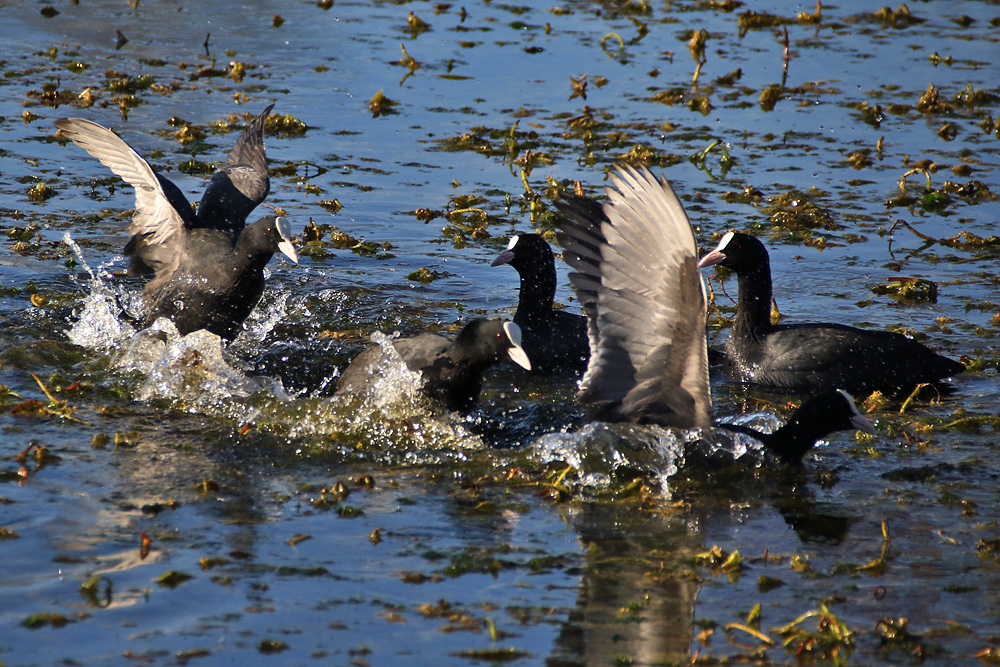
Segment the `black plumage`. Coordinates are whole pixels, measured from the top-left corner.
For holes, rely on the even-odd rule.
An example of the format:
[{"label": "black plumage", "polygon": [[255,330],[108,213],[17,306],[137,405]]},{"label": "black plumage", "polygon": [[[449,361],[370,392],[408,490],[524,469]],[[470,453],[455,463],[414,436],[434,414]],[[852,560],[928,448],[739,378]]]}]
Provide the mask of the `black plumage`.
[{"label": "black plumage", "polygon": [[521,234],[512,237],[506,249],[497,256],[490,266],[509,264],[518,272],[520,279],[519,301],[513,320],[521,329],[523,336],[523,346],[536,372],[570,371],[577,374],[586,368],[589,350],[585,317],[553,307],[557,280],[554,255],[550,246],[539,234]]},{"label": "black plumage", "polygon": [[768,253],[763,244],[753,236],[737,232],[728,232],[721,240],[717,248],[706,255],[698,264],[703,267],[717,264],[731,269],[738,275],[739,293],[735,320],[725,348],[725,374],[728,379],[777,390],[807,392],[842,389],[856,395],[868,395],[875,390],[894,395],[911,390],[918,383],[935,382],[962,372],[965,368],[961,363],[942,356],[915,340],[894,332],[861,329],[840,324],[816,323],[773,325],[771,319],[772,283]]},{"label": "black plumage", "polygon": [[267,197],[269,186],[263,135],[264,120],[273,105],[266,108],[244,130],[229,155],[210,180],[196,214],[180,189],[156,171],[135,151],[109,129],[78,117],[55,121],[62,134],[95,157],[135,188],[136,210],[128,229],[132,236],[124,251],[131,259],[129,275],[154,275],[142,293],[149,312],[141,325],[146,327],[159,317],[170,317],[182,334],[204,328],[226,339],[234,338],[264,292],[264,267],[278,250],[294,262],[298,261],[286,220],[269,215],[247,226],[246,217]]},{"label": "black plumage", "polygon": [[[475,405],[481,391],[484,372],[506,354],[514,362],[530,370],[531,365],[521,345],[521,333],[516,324],[496,320],[476,319],[471,321],[452,339],[436,334],[425,333],[412,337],[391,340],[391,345],[409,369],[422,375],[422,391],[433,400],[441,402],[450,410],[467,411]],[[379,377],[380,363],[385,354],[384,346],[376,344],[359,354],[344,371],[338,381],[337,392],[361,391]]]},{"label": "black plumage", "polygon": [[873,424],[859,413],[851,396],[844,390],[822,391],[803,402],[786,423],[772,433],[766,434],[742,425],[718,423],[724,429],[749,435],[762,442],[765,448],[784,462],[795,465],[800,464],[803,458],[817,442],[833,432],[845,430],[860,430],[869,434],[874,434]]}]

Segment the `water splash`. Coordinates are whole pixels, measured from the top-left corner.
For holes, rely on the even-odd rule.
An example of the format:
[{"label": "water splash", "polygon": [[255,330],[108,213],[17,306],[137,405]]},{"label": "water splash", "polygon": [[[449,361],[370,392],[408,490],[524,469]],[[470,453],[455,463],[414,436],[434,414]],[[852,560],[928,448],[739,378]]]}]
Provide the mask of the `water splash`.
[{"label": "water splash", "polygon": [[[234,418],[244,417],[248,408],[244,403],[232,399],[243,399],[261,392],[279,401],[289,399],[280,382],[267,378],[248,377],[231,365],[224,357],[221,338],[204,330],[181,337],[171,320],[161,318],[145,330],[138,331],[122,316],[143,317],[142,297],[126,289],[115,291],[109,285],[112,275],[104,264],[94,271],[79,246],[67,231],[63,238],[89,276],[87,283],[88,294],[83,300],[75,320],[66,335],[74,344],[112,354],[112,366],[124,372],[136,372],[145,376],[135,393],[139,400],[168,399],[193,412],[221,413]],[[262,338],[280,318],[280,313],[265,321],[258,332]]]},{"label": "water splash", "polygon": [[202,330],[181,337],[170,320],[160,318],[149,328],[136,334],[113,358],[114,366],[124,372],[136,372],[143,376],[135,396],[142,401],[167,400],[180,409],[230,420],[239,427],[252,427],[279,437],[301,452],[337,454],[343,458],[360,458],[404,465],[418,465],[465,460],[468,450],[485,448],[481,438],[470,431],[464,416],[443,411],[428,400],[422,391],[422,375],[408,369],[385,334],[375,332],[372,340],[386,351],[373,369],[375,380],[361,390],[325,397],[289,396],[279,380],[246,374],[237,368],[218,336]]},{"label": "water splash", "polygon": [[379,331],[375,331],[371,336],[372,341],[383,349],[381,357],[374,365],[371,372],[376,378],[369,393],[376,408],[387,408],[399,404],[415,404],[419,399],[423,381],[421,374],[409,369],[393,344],[393,338]]},{"label": "water splash", "polygon": [[106,268],[119,259],[117,257],[107,265],[100,265],[96,272],[91,268],[78,244],[72,238],[68,231],[63,234],[63,241],[75,254],[79,263],[91,277],[87,282],[89,293],[83,300],[75,321],[67,333],[69,339],[79,346],[104,350],[115,349],[134,335],[136,330],[121,317],[124,311],[123,301],[131,306],[136,305],[129,299],[124,291],[120,294],[109,288],[107,282],[112,276]]},{"label": "water splash", "polygon": [[287,304],[290,294],[286,292],[280,292],[276,294],[274,302],[265,308],[261,307],[255,307],[244,324],[244,328],[236,338],[234,343],[241,346],[254,345],[260,345],[274,329],[288,314]]},{"label": "water splash", "polygon": [[[764,462],[764,451],[760,442],[749,436],[719,428],[695,429],[678,429],[647,425],[593,422],[572,433],[553,433],[542,436],[531,444],[532,455],[542,464],[561,463],[574,467],[577,476],[576,485],[596,490],[609,487],[624,475],[645,475],[655,480],[665,495],[670,495],[670,479],[686,468],[700,467],[710,469],[740,464],[753,469],[759,468]],[[735,423],[751,424],[763,432],[772,431],[779,422],[778,418],[765,414],[756,414],[729,420]]]},{"label": "water splash", "polygon": [[[410,371],[392,344],[392,338],[378,331],[372,335],[373,343],[381,346],[384,352],[372,369],[373,381],[361,390],[324,397],[315,392],[310,396],[290,396],[279,379],[250,374],[244,356],[263,353],[274,328],[288,316],[290,310],[309,312],[307,306],[293,302],[288,292],[275,292],[269,307],[255,309],[245,328],[227,350],[219,337],[201,329],[182,337],[169,319],[161,318],[144,330],[138,331],[124,317],[142,316],[141,295],[123,288],[117,291],[110,287],[112,276],[105,266],[92,270],[81,249],[67,233],[64,239],[90,277],[86,284],[89,291],[67,335],[75,344],[111,354],[112,367],[125,374],[140,375],[134,394],[139,401],[165,400],[183,411],[231,420],[239,427],[250,426],[278,436],[300,448],[367,457],[414,465],[465,459],[470,449],[483,449],[482,439],[470,431],[464,416],[440,410],[423,395],[421,373]],[[323,386],[333,382],[340,373],[331,367]]]},{"label": "water splash", "polygon": [[225,357],[221,338],[205,330],[199,330],[181,337],[171,320],[159,317],[152,326],[134,336],[113,360],[116,367],[124,371],[137,371],[146,376],[135,393],[139,400],[167,399],[180,405],[189,411],[225,416],[243,423],[251,412],[251,408],[241,400],[259,393],[280,401],[291,400],[279,381],[266,377],[249,377],[232,366]]},{"label": "water splash", "polygon": [[465,418],[459,414],[445,411],[428,399],[422,390],[423,379],[420,373],[409,370],[393,345],[391,337],[376,331],[371,337],[373,342],[381,346],[383,353],[371,369],[373,380],[360,389],[335,394],[331,397],[299,399],[283,407],[283,414],[265,410],[261,416],[269,421],[264,427],[284,432],[290,439],[310,439],[316,436],[324,436],[348,444],[353,451],[382,452],[381,459],[410,464],[421,464],[464,459],[466,450],[484,448],[481,438],[470,431]]}]

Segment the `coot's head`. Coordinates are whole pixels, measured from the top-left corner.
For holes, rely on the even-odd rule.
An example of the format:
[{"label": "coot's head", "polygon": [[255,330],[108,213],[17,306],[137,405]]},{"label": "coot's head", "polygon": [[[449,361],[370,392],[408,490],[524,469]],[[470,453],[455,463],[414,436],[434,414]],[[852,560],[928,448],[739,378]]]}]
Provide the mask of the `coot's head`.
[{"label": "coot's head", "polygon": [[[857,430],[874,435],[874,427],[870,421],[859,413],[850,394],[841,390],[820,393],[805,401],[791,416],[786,424],[771,434],[751,434],[758,438],[770,452],[789,464],[801,465],[803,457],[813,448],[816,443],[836,431]],[[746,429],[738,428],[736,430],[747,433]]]},{"label": "coot's head", "polygon": [[468,323],[455,339],[455,344],[476,358],[485,361],[498,361],[505,352],[508,357],[520,366],[527,370],[531,370],[531,363],[525,351],[521,346],[521,329],[513,322],[497,320],[476,319]]},{"label": "coot's head", "polygon": [[769,266],[768,254],[764,245],[755,237],[740,232],[730,231],[723,236],[716,248],[704,256],[698,263],[699,269],[715,265],[720,265],[728,268],[739,274],[764,266]]},{"label": "coot's head", "polygon": [[820,393],[805,401],[793,415],[793,419],[815,430],[822,437],[833,432],[847,430],[859,430],[868,434],[874,434],[875,430],[873,424],[859,412],[853,399],[845,390],[837,390]]},{"label": "coot's head", "polygon": [[293,262],[298,264],[298,256],[291,239],[292,238],[290,226],[285,218],[274,216],[265,216],[246,227],[241,236],[241,242],[244,235],[248,237],[252,252],[270,257],[275,252],[280,252]]},{"label": "coot's head", "polygon": [[498,255],[490,265],[494,267],[504,264],[509,264],[521,273],[521,268],[532,264],[553,263],[553,254],[550,246],[544,238],[537,234],[519,234],[511,237],[506,249]]}]

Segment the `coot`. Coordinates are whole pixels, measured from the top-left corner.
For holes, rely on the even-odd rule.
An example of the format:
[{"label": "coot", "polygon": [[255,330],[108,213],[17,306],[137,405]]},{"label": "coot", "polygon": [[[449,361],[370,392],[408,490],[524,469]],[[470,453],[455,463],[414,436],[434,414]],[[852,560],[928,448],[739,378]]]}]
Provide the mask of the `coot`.
[{"label": "coot", "polygon": [[764,447],[783,461],[795,465],[800,464],[802,459],[817,442],[833,432],[844,430],[857,430],[874,435],[874,428],[870,421],[859,413],[851,395],[843,390],[821,392],[804,401],[784,425],[772,433],[765,434],[743,425],[719,423],[718,426],[728,430],[747,434],[761,441]]},{"label": "coot", "polygon": [[875,391],[893,395],[908,391],[920,382],[934,382],[963,372],[963,364],[939,355],[927,347],[903,335],[887,331],[865,330],[838,324],[817,323],[813,324],[772,325],[770,317],[772,294],[772,283],[767,250],[757,238],[743,233],[729,232],[723,236],[718,246],[699,261],[699,268],[717,264],[732,269],[738,275],[739,293],[735,321],[726,345],[725,374],[727,379],[785,391],[813,391],[843,389],[853,394],[866,396]]},{"label": "coot", "polygon": [[[432,399],[442,402],[449,410],[466,411],[472,408],[480,394],[484,372],[506,353],[515,363],[529,370],[532,366],[521,344],[521,331],[515,323],[496,320],[476,319],[469,322],[453,340],[437,334],[422,334],[412,337],[392,340],[393,347],[411,371],[421,373],[423,381],[422,389]],[[385,349],[380,345],[373,345],[355,358],[339,378],[336,392],[357,391],[367,386],[375,379]]]},{"label": "coot", "polygon": [[566,371],[580,373],[586,368],[589,350],[585,317],[553,308],[557,277],[553,252],[548,243],[539,234],[522,234],[512,236],[506,249],[497,256],[490,266],[509,264],[518,272],[520,279],[519,303],[512,321],[522,329],[523,347],[532,363],[532,370],[540,372]]},{"label": "coot", "polygon": [[[591,418],[609,421],[627,421],[683,428],[710,427],[713,423],[706,348],[706,299],[697,261],[697,248],[689,219],[669,183],[645,171],[622,166],[610,176],[616,189],[608,189],[609,201],[598,216],[593,200],[565,193],[556,205],[563,215],[556,218],[565,259],[575,271],[569,275],[587,315],[591,357],[577,397],[592,407]],[[783,460],[797,462],[819,438],[836,430],[873,427],[842,394],[816,398],[827,402],[820,416],[810,407],[794,414],[786,427],[768,436],[745,427],[737,429],[759,438],[766,448]]]},{"label": "coot", "polygon": [[264,269],[276,251],[297,263],[297,254],[292,244],[289,225],[284,218],[268,215],[247,226],[238,234],[212,229],[194,229],[186,231],[178,244],[180,259],[175,270],[159,272],[146,286],[143,293],[149,310],[141,326],[148,326],[159,317],[171,318],[181,335],[204,328],[226,340],[233,340],[242,329],[242,324],[260,300],[265,286]]},{"label": "coot", "polygon": [[123,251],[132,258],[129,275],[154,274],[143,293],[149,311],[142,326],[147,326],[158,317],[171,317],[182,335],[203,328],[231,340],[259,300],[264,288],[263,268],[277,250],[296,263],[298,259],[286,220],[269,215],[248,226],[245,218],[266,198],[269,188],[263,140],[263,124],[272,104],[251,122],[238,139],[226,162],[213,175],[196,213],[178,187],[154,170],[144,159],[113,132],[93,122],[77,118],[61,119],[55,123],[64,135],[99,160],[135,189],[136,211],[127,230],[133,235]]}]

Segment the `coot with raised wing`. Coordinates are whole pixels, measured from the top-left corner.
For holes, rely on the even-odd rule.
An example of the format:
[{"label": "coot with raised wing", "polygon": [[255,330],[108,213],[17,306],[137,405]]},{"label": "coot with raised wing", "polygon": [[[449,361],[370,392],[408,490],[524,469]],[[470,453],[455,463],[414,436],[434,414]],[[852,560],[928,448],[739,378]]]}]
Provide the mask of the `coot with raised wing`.
[{"label": "coot with raised wing", "polygon": [[[706,299],[698,266],[696,242],[687,214],[669,184],[646,171],[621,166],[611,177],[615,189],[608,188],[609,199],[598,216],[592,199],[565,193],[557,205],[563,215],[556,220],[565,259],[575,271],[569,275],[587,316],[591,357],[577,397],[592,407],[591,419],[648,423],[681,428],[711,427],[713,423],[706,348]],[[871,432],[873,426],[857,412],[852,399],[835,391],[803,405],[782,428],[769,435],[746,427],[728,428],[752,435],[779,459],[795,463],[820,439],[833,431],[859,428]]]},{"label": "coot with raised wing", "polygon": [[265,266],[277,250],[297,264],[298,259],[286,220],[271,215],[246,226],[246,218],[270,191],[263,137],[264,122],[272,104],[253,120],[242,133],[225,163],[215,172],[201,200],[197,215],[179,188],[157,172],[140,155],[110,130],[85,119],[72,118],[55,121],[62,135],[92,154],[135,189],[136,210],[128,229],[132,236],[124,251],[132,258],[129,275],[154,274],[142,293],[149,311],[141,325],[146,327],[159,317],[171,318],[182,335],[203,327],[225,339],[233,339],[263,294]]}]

